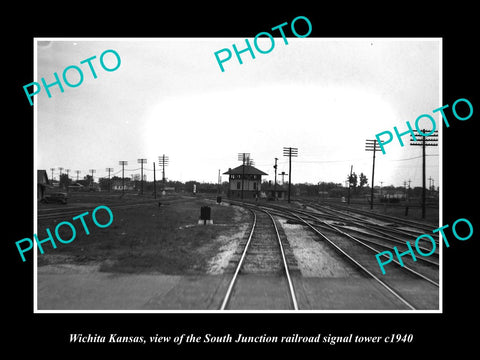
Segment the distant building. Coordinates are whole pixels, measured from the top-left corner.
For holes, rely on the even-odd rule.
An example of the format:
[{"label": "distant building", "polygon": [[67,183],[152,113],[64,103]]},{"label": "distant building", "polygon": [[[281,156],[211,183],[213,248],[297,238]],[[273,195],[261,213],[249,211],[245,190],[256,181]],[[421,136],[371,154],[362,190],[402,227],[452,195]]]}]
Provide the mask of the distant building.
[{"label": "distant building", "polygon": [[45,194],[46,186],[50,184],[48,178],[46,170],[37,170],[37,200],[39,201],[43,199]]},{"label": "distant building", "polygon": [[[112,186],[111,188],[112,190],[121,191],[123,190],[123,184],[122,180],[121,180],[116,179],[112,181]],[[130,178],[125,178],[124,181],[124,189],[127,190],[134,190],[134,185],[133,181],[130,181]]]},{"label": "distant building", "polygon": [[231,198],[242,198],[242,187],[243,189],[243,199],[250,199],[260,196],[261,188],[261,179],[262,175],[269,175],[250,165],[241,165],[233,169],[230,168],[227,172],[223,173],[225,175],[229,175],[229,186],[227,196]]},{"label": "distant building", "polygon": [[261,191],[262,195],[261,196],[262,198],[266,198],[269,200],[285,200],[287,197],[287,191],[288,191],[286,186],[278,184],[278,182],[276,188],[274,184],[269,183],[268,185],[264,184]]}]

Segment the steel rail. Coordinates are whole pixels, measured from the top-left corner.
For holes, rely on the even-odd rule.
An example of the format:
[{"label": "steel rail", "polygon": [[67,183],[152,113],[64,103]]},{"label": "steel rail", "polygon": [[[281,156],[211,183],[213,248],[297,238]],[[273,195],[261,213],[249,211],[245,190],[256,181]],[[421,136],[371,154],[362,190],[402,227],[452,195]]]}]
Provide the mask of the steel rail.
[{"label": "steel rail", "polygon": [[342,254],[354,264],[367,274],[374,279],[379,283],[407,307],[411,310],[416,310],[416,308],[405,299],[393,289],[380,279],[374,274],[356,260],[343,250],[327,237],[307,221],[299,216],[294,214],[294,216],[304,223],[328,242],[339,252]]},{"label": "steel rail", "polygon": [[[352,214],[346,214],[345,212],[350,210],[349,208],[345,208],[341,210],[337,209],[326,208],[317,204],[311,204],[307,205],[317,210],[326,212],[331,214],[334,213],[338,213],[343,216],[347,216],[362,222],[367,223],[378,232],[382,234],[382,230],[386,229],[390,232],[404,236],[413,236],[417,237],[420,235],[424,234],[426,230],[422,228],[422,232],[403,229],[393,228],[388,228],[384,225],[380,225]],[[404,220],[392,217],[388,217],[388,221],[395,221],[403,225],[414,227],[417,229],[420,227],[408,223]],[[361,213],[355,210],[351,211],[364,216],[369,216],[385,221],[385,219],[381,217],[387,215],[372,214],[368,212]],[[438,236],[439,235],[435,234],[430,235],[435,238],[436,243],[438,244]],[[388,234],[384,234],[396,239],[399,239]],[[340,215],[336,215],[341,219]],[[350,218],[348,221],[352,221]]]},{"label": "steel rail", "polygon": [[[240,271],[243,265],[244,260],[248,251],[255,229],[257,221],[257,217],[254,209],[252,209],[252,205],[243,203],[243,204],[236,203],[236,205],[248,208],[252,213],[254,217],[253,225],[251,230],[247,241],[244,248],[240,259],[233,276],[230,282],[225,296],[223,300],[221,305],[220,310],[225,310],[227,306],[229,301]],[[267,214],[272,222],[274,227],[280,251],[282,259],[284,271],[286,276],[291,300],[292,304],[294,310],[298,310],[298,303],[296,297],[295,292],[289,270],[288,265],[280,235],[275,220],[271,214],[267,211],[262,209],[256,209],[257,211],[261,211]]]},{"label": "steel rail", "polygon": [[[309,216],[315,219],[315,220],[320,222],[322,223],[341,234],[348,237],[372,251],[378,254],[381,252],[360,240],[330,224],[326,223],[312,215]],[[403,267],[399,262],[394,259],[391,260],[398,265],[403,269],[410,272],[415,275],[438,287],[439,287],[439,284],[433,280],[408,267],[408,266],[403,265]],[[381,256],[386,257],[386,254]]]},{"label": "steel rail", "polygon": [[284,266],[284,268],[288,283],[291,297],[294,310],[298,310],[298,305],[293,285],[290,275],[288,266],[284,250],[275,220],[271,214],[269,212],[262,210],[263,211],[269,216],[273,223],[277,237],[281,253]]},{"label": "steel rail", "polygon": [[[404,241],[402,242],[390,239],[386,239],[380,236],[355,229],[351,229],[345,226],[340,226],[340,228],[346,231],[355,232],[375,238],[375,239],[385,241],[397,243],[402,245],[406,245]],[[297,223],[300,223],[297,218],[290,214],[276,210],[269,209],[269,211],[276,214],[276,215]],[[390,245],[382,244],[372,240],[361,237],[356,237],[361,240],[388,250],[392,249]],[[439,263],[422,257],[416,259],[434,266],[439,266]],[[315,224],[315,226],[321,228],[325,230],[332,230],[325,225],[321,224]],[[431,251],[422,247],[418,247],[421,249]],[[435,253],[431,255],[439,256]],[[298,210],[294,210],[298,212]]]},{"label": "steel rail", "polygon": [[[376,246],[378,246],[387,250],[392,250],[391,246],[379,243],[373,240],[364,238],[365,237],[360,237],[356,237],[361,240],[375,245]],[[379,236],[370,234],[356,230],[350,229],[343,226],[339,227],[345,231],[356,232],[358,232],[364,235],[370,236],[374,238],[382,240],[387,240],[383,238]],[[428,259],[424,257],[420,257],[416,259],[418,260],[438,267],[439,263]],[[438,253],[435,253],[431,255],[436,255],[438,258]],[[406,245],[405,241],[404,243],[403,241],[402,245]],[[426,248],[420,247],[418,248],[422,249]]]},{"label": "steel rail", "polygon": [[[383,226],[375,226],[372,228],[370,228],[371,225],[367,226],[361,222],[352,221],[347,219],[348,222],[352,223],[352,224],[384,236],[382,239],[379,235],[371,234],[365,234],[377,238],[381,238],[382,240],[401,245],[406,245],[406,241],[398,238],[388,233],[388,231],[392,231],[394,229],[390,229]],[[297,212],[314,218],[315,220],[318,214],[307,212],[303,210],[294,210]],[[418,248],[425,251],[425,252],[429,252],[431,250],[419,245]],[[348,229],[354,232],[359,232],[364,234],[366,233],[359,230]],[[434,255],[439,256],[438,251],[436,250]],[[436,247],[439,243],[435,241]],[[345,229],[345,226],[340,226],[344,229]],[[379,230],[378,228],[379,227],[383,230]],[[328,224],[326,223],[322,221],[322,223]],[[343,218],[338,218],[341,220]]]},{"label": "steel rail", "polygon": [[[43,214],[37,213],[37,220],[44,219],[52,219],[64,216],[73,215],[77,215],[85,211],[92,211],[95,207],[92,210],[92,207],[83,207],[79,208],[67,208],[63,211],[52,213]],[[152,202],[140,202],[142,203],[124,204],[101,204],[96,206],[102,205],[107,206],[111,209],[117,209],[133,207],[137,207],[145,205],[152,205]]]},{"label": "steel rail", "polygon": [[[370,271],[363,265],[342,249],[331,240],[308,221],[295,213],[298,209],[294,210],[288,209],[284,207],[272,206],[272,208],[260,206],[260,210],[264,211],[265,210],[276,212],[278,216],[283,216],[296,219],[307,226],[312,230],[319,235],[350,261],[365,273],[376,281],[410,310],[417,310],[414,306],[400,294]],[[337,231],[363,245],[373,251],[379,254],[379,251],[360,241],[336,228],[326,223],[312,215],[307,216],[313,217],[317,221],[324,224],[324,227],[328,228],[331,232],[332,227]],[[405,271],[405,268],[421,278],[438,287],[439,284],[419,273],[407,267],[402,267]],[[244,206],[250,208],[245,204],[241,204]],[[254,207],[253,204],[247,204]],[[399,263],[394,260],[399,266]]]},{"label": "steel rail", "polygon": [[[328,206],[330,210],[337,211],[341,211],[338,209],[354,212],[361,215],[366,215],[380,219],[399,222],[399,223],[419,229],[423,231],[432,231],[428,224],[412,220],[402,219],[389,215],[376,213],[377,212],[372,212],[360,209],[350,207],[346,207],[338,204],[329,204]],[[323,205],[315,204],[318,206],[322,206]]]},{"label": "steel rail", "polygon": [[238,264],[233,276],[228,287],[226,294],[223,300],[221,305],[220,310],[225,310],[229,300],[235,283],[242,265],[252,238],[255,229],[256,223],[256,216],[255,212],[251,209],[249,209],[252,213],[254,217],[253,222],[252,228],[249,235],[247,242],[245,246]]}]

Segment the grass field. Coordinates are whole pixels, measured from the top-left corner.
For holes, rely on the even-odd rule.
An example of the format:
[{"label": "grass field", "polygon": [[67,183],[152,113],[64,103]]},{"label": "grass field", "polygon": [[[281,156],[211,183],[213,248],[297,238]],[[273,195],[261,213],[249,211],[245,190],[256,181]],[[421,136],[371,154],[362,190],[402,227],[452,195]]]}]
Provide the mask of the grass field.
[{"label": "grass field", "polygon": [[[249,214],[235,207],[217,204],[211,201],[193,198],[175,202],[171,199],[160,199],[162,206],[150,198],[145,198],[146,202],[141,206],[115,209],[114,205],[131,202],[128,198],[110,197],[99,194],[73,194],[68,203],[73,205],[92,204],[92,211],[95,206],[103,204],[111,205],[114,218],[113,222],[109,227],[102,229],[95,226],[89,215],[85,218],[87,226],[90,230],[90,235],[86,235],[80,221],[72,221],[71,217],[53,220],[39,220],[38,225],[39,240],[46,237],[45,227],[53,231],[59,221],[70,221],[76,226],[77,238],[70,244],[57,243],[57,249],[51,249],[47,243],[45,246],[45,255],[38,254],[38,264],[43,265],[62,262],[77,264],[101,263],[100,271],[131,273],[144,273],[185,274],[205,273],[209,262],[217,253],[222,244],[217,238],[237,234],[243,222],[250,222]],[[213,225],[198,225],[200,208],[206,205],[211,206]],[[71,230],[65,226],[60,228],[60,236],[65,239],[71,238]],[[103,211],[98,213],[97,221],[102,224],[108,222],[108,215]],[[137,196],[134,201],[139,202]]]}]

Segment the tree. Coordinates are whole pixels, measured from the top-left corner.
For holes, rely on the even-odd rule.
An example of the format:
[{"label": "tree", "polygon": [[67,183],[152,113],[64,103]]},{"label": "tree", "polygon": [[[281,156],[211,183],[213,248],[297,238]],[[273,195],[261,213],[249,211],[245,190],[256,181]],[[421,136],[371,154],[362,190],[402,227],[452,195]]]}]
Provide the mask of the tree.
[{"label": "tree", "polygon": [[364,186],[368,184],[368,180],[366,176],[365,176],[362,171],[361,175],[360,173],[359,181],[359,185],[360,189]]},{"label": "tree", "polygon": [[66,173],[64,173],[60,175],[59,184],[60,188],[62,188],[67,189],[70,184],[71,184],[71,180]]},{"label": "tree", "polygon": [[356,188],[358,183],[358,178],[355,172],[353,172],[352,175],[348,175],[347,180],[349,182],[350,186],[354,188],[354,192]]},{"label": "tree", "polygon": [[101,190],[108,190],[110,189],[110,185],[113,180],[108,178],[109,177],[105,177],[103,178],[99,178],[98,182]]},{"label": "tree", "polygon": [[79,180],[78,183],[86,187],[88,187],[92,186],[93,182],[93,177],[90,175],[85,175],[83,180]]}]

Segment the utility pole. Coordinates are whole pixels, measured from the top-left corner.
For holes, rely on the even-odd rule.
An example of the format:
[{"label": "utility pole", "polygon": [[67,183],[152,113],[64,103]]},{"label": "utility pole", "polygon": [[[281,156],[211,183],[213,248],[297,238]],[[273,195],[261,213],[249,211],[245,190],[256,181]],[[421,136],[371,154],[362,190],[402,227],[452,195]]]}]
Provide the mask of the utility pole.
[{"label": "utility pole", "polygon": [[143,158],[141,159],[137,159],[137,162],[141,164],[141,187],[140,194],[143,195],[143,164],[147,162],[147,159],[143,159]]},{"label": "utility pole", "polygon": [[366,146],[365,150],[368,151],[373,151],[373,155],[372,176],[371,193],[370,208],[373,209],[374,195],[374,183],[375,163],[375,155],[376,151],[380,150],[378,147],[377,140],[368,140],[367,138],[366,142]]},{"label": "utility pole", "polygon": [[164,154],[160,157],[159,158],[159,166],[163,167],[162,168],[162,173],[163,191],[163,195],[165,192],[165,185],[166,181],[165,172],[165,166],[168,166],[169,158]]},{"label": "utility pole", "polygon": [[155,166],[155,162],[153,162],[153,168],[154,184],[154,197],[156,200],[156,175]]},{"label": "utility pole", "polygon": [[111,189],[111,182],[110,175],[111,171],[115,170],[112,168],[106,168],[106,170],[108,173],[108,190],[110,193]]},{"label": "utility pole", "polygon": [[77,176],[76,180],[78,184],[79,179],[79,175],[81,171],[79,170],[74,171],[76,172]]},{"label": "utility pole", "polygon": [[61,182],[61,178],[63,167],[59,167],[58,170],[59,168],[59,190],[61,186],[60,180]]},{"label": "utility pole", "polygon": [[283,172],[279,174],[282,176],[282,185],[284,185],[284,176],[287,175],[289,175],[283,171],[281,171]]},{"label": "utility pole", "polygon": [[429,180],[429,190],[434,190],[434,177],[433,179],[430,175]]},{"label": "utility pole", "polygon": [[422,146],[422,153],[423,157],[422,166],[422,187],[423,185],[422,193],[422,219],[425,219],[426,211],[426,146],[438,146],[438,131],[429,131],[422,129],[420,134],[417,130],[414,134],[416,139],[420,137],[421,141],[420,145],[411,135],[410,144],[412,146]]},{"label": "utility pole", "polygon": [[95,169],[91,169],[89,170],[92,174],[91,187],[92,188],[93,188],[94,180],[94,175],[93,175],[96,171]]},{"label": "utility pole", "polygon": [[274,168],[275,172],[274,189],[274,201],[278,200],[277,199],[277,164],[278,158],[275,158],[275,163]]},{"label": "utility pole", "polygon": [[298,148],[286,147],[284,147],[283,150],[283,155],[289,157],[289,176],[288,195],[288,201],[290,204],[291,192],[291,158],[294,157],[298,157]]},{"label": "utility pole", "polygon": [[52,176],[51,174],[51,179],[53,183],[53,173],[55,169],[56,168],[50,168]]},{"label": "utility pole", "polygon": [[124,166],[127,165],[128,165],[128,161],[119,161],[119,165],[123,166],[122,167],[122,196],[124,196],[125,190],[124,172]]},{"label": "utility pole", "polygon": [[241,188],[241,200],[243,200],[244,196],[244,186],[245,170],[245,166],[247,159],[250,155],[250,153],[238,153],[238,160],[241,161],[242,161],[242,169]]},{"label": "utility pole", "polygon": [[68,194],[69,179],[69,175],[70,169],[65,169],[67,175],[66,184],[66,190]]},{"label": "utility pole", "polygon": [[409,204],[410,199],[411,181],[409,178],[408,182],[407,197],[407,199],[406,199]]},{"label": "utility pole", "polygon": [[348,189],[348,195],[347,204],[350,205],[351,186],[351,181],[353,173],[353,165],[351,165],[351,169],[348,184],[349,182]]}]

